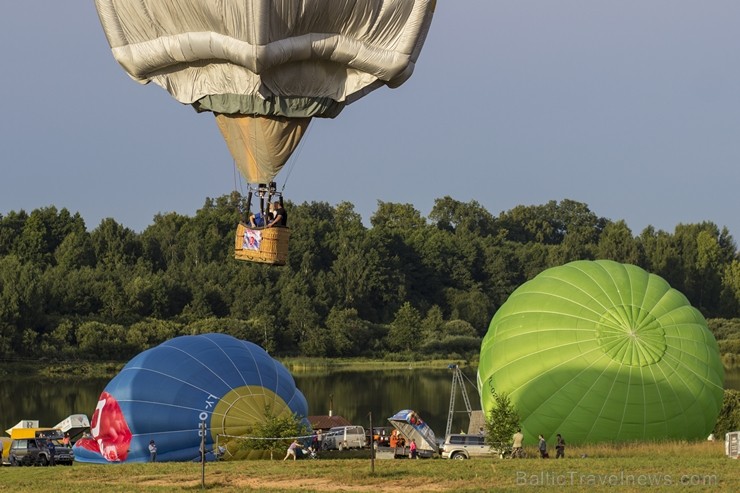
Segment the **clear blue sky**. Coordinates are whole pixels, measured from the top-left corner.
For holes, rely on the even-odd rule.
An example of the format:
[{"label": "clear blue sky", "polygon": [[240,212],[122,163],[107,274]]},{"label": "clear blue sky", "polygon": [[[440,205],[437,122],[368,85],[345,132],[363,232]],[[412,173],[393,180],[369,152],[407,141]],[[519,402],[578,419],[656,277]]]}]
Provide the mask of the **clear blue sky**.
[{"label": "clear blue sky", "polygon": [[[740,3],[736,0],[439,0],[432,28],[413,77],[398,90],[382,89],[351,105],[336,120],[315,120],[287,178],[286,196],[293,201],[352,201],[367,223],[379,201],[409,203],[427,216],[435,199],[448,195],[460,201],[476,200],[494,215],[519,205],[535,205],[566,198],[586,203],[596,215],[624,220],[636,235],[648,224],[672,232],[677,224],[711,220],[740,239],[740,30]],[[193,215],[206,198],[224,195],[236,188],[232,161],[211,114],[197,114],[153,84],[142,86],[132,81],[112,58],[92,1],[7,1],[0,22],[2,112],[0,116],[0,214],[52,205],[82,214],[90,230],[108,216],[139,232],[161,211]],[[287,175],[285,169],[277,179],[281,186]]]}]

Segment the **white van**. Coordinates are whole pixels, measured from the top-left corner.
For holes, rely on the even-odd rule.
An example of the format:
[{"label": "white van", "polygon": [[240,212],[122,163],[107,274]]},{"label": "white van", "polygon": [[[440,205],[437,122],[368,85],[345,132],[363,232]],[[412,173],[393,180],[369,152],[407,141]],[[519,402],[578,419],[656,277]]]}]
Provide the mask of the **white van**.
[{"label": "white van", "polygon": [[321,447],[325,450],[342,450],[354,448],[364,448],[366,444],[366,437],[364,428],[361,426],[342,426],[338,427],[334,427],[324,434]]}]

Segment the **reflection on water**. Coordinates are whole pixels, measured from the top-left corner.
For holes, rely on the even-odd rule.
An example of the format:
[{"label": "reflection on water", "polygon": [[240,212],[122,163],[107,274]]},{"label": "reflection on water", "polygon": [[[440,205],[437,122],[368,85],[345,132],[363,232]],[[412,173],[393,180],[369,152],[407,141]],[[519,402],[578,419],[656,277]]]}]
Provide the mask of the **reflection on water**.
[{"label": "reflection on water", "polygon": [[[330,410],[336,415],[344,416],[353,423],[368,426],[370,411],[375,426],[388,426],[387,419],[402,409],[413,409],[430,425],[437,435],[442,435],[445,429],[449,410],[452,374],[449,370],[414,369],[410,370],[340,372],[325,375],[319,378],[295,374],[297,386],[309,400],[309,414],[316,415],[328,414]],[[467,431],[468,420],[462,396],[458,390],[456,398],[456,410],[453,421],[453,429]],[[473,384],[475,377],[473,370],[468,369],[465,373],[470,381],[466,382],[466,389],[473,409],[479,409],[480,405],[477,391]]]},{"label": "reflection on water", "polygon": [[9,377],[5,376],[0,387],[0,425],[3,430],[10,428],[23,419],[38,420],[41,426],[53,426],[71,414],[82,413],[89,416],[95,408],[99,395],[110,379],[58,379]]},{"label": "reflection on water", "polygon": [[736,368],[730,371],[725,370],[725,386],[724,384],[725,389],[729,389],[740,390],[740,368]]},{"label": "reflection on water", "polygon": [[[415,409],[439,437],[445,432],[449,408],[452,373],[446,369],[418,369],[375,371],[312,372],[294,374],[297,385],[309,402],[309,415],[327,415],[330,410],[336,415],[344,416],[353,423],[367,427],[371,411],[374,426],[388,426],[387,419],[398,411],[404,409]],[[5,378],[0,388],[0,426],[5,430],[23,419],[37,419],[42,426],[52,426],[70,414],[83,413],[90,416],[95,407],[98,397],[110,379],[53,380],[38,378]],[[468,421],[462,397],[458,390],[452,430],[456,432],[462,429],[467,430]],[[473,409],[480,408],[478,392],[472,383],[475,379],[474,369],[464,369],[467,392]],[[725,387],[740,390],[740,369],[725,372]]]}]

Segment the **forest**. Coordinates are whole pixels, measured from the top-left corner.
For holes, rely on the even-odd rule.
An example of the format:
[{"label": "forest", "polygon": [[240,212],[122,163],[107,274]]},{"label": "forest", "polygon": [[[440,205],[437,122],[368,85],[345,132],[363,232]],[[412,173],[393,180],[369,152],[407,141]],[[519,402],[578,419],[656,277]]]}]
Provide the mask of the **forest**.
[{"label": "forest", "polygon": [[704,314],[729,365],[740,351],[740,255],[729,231],[710,222],[677,225],[672,233],[648,227],[635,236],[624,221],[598,217],[586,204],[566,199],[539,205],[519,206],[495,216],[475,201],[461,202],[448,197],[437,199],[427,218],[411,204],[380,202],[366,225],[351,203],[286,203],[291,234],[288,264],[282,267],[237,261],[233,257],[235,227],[243,215],[245,197],[237,193],[207,199],[193,217],[173,213],[158,214],[143,232],[135,232],[110,217],[89,231],[80,214],[53,207],[0,214],[0,359],[46,358],[121,361],[176,335],[221,332],[257,343],[274,355],[318,357],[367,357],[389,359],[452,357],[475,359],[493,314],[515,288],[547,268],[582,259],[609,259],[639,266],[664,278]]}]

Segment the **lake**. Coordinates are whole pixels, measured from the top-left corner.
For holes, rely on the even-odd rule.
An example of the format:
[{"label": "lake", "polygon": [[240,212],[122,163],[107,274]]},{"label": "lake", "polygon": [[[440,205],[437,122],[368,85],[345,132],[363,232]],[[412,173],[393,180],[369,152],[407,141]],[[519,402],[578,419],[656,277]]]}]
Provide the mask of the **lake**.
[{"label": "lake", "polygon": [[[294,373],[295,382],[309,402],[309,415],[325,415],[332,411],[334,415],[344,416],[353,423],[367,428],[371,411],[374,426],[386,426],[388,418],[401,409],[415,409],[439,437],[444,434],[448,417],[453,373],[446,368],[436,369],[424,369],[316,372]],[[111,378],[50,380],[39,378],[6,378],[0,387],[0,426],[5,430],[23,419],[39,420],[42,426],[52,426],[71,414],[82,413],[90,416],[95,408],[99,395]],[[458,388],[452,431],[467,430],[468,421],[462,396]],[[475,381],[475,369],[463,369],[466,388],[473,410],[480,407]],[[740,369],[735,369],[725,375],[725,387],[740,390]]]}]

